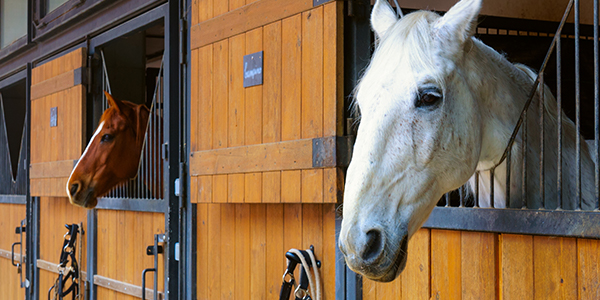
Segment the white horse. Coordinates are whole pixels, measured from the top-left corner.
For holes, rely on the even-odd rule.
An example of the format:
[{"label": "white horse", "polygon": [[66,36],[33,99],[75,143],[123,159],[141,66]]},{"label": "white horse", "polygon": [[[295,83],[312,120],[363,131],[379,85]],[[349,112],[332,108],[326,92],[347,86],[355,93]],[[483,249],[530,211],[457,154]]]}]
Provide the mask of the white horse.
[{"label": "white horse", "polygon": [[[376,48],[369,66],[356,90],[356,103],[362,113],[352,160],[347,173],[342,226],[339,245],[351,269],[376,281],[391,281],[399,275],[406,265],[408,240],[423,224],[442,195],[463,185],[472,178],[476,170],[481,171],[480,190],[481,206],[490,206],[489,192],[491,186],[489,170],[498,164],[533,86],[536,74],[525,66],[512,64],[503,56],[473,37],[482,0],[461,0],[442,17],[432,12],[414,12],[399,19],[386,1],[377,0],[372,13],[371,24],[377,38]],[[549,89],[545,88],[545,199],[547,208],[557,208],[556,168],[557,154],[557,107]],[[528,113],[527,179],[527,201],[530,208],[543,207],[539,191],[539,112],[539,99],[533,101]],[[575,143],[576,131],[572,122],[563,113],[563,208],[575,208]],[[582,141],[582,196],[584,209],[591,209],[594,197],[593,172],[594,165],[586,145]],[[519,133],[512,149],[511,162],[511,199],[521,199],[522,137]],[[506,162],[495,169],[495,207],[503,207],[505,202]]]}]

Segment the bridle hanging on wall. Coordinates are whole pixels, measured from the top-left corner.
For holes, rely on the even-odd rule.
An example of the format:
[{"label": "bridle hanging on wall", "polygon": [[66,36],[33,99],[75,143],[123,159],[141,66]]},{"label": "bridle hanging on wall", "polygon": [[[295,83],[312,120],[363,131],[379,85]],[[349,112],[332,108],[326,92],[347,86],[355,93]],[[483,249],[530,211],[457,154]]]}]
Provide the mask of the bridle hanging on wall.
[{"label": "bridle hanging on wall", "polygon": [[[314,246],[310,245],[310,249],[305,250],[291,249],[285,254],[288,263],[282,279],[282,285],[280,291],[280,300],[288,300],[292,290],[295,286],[294,295],[296,300],[321,300],[321,282],[319,274],[319,269],[321,266],[321,262],[317,260],[314,254]],[[293,274],[295,269],[299,263],[301,267],[299,284],[297,284]],[[314,281],[310,273],[312,268],[314,275]],[[309,291],[309,285],[310,287],[310,294]]]},{"label": "bridle hanging on wall", "polygon": [[[81,273],[76,256],[76,246],[78,233],[83,234],[82,224],[65,224],[65,226],[68,230],[64,236],[64,240],[60,255],[60,261],[58,267],[58,277],[54,284],[48,291],[48,300],[60,300],[72,293],[72,300],[80,299],[80,300],[85,298],[81,296],[83,288],[81,278]],[[65,289],[65,284],[71,279],[71,285]],[[78,246],[82,248],[82,240],[80,237]],[[80,248],[79,257],[79,261],[81,261],[81,250]]]}]

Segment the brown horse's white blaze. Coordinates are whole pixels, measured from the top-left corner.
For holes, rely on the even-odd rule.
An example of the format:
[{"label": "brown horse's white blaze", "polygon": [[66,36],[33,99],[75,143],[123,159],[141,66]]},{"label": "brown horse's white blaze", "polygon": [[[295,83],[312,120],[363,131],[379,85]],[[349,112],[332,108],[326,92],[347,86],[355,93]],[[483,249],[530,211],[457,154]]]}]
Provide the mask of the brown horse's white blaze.
[{"label": "brown horse's white blaze", "polygon": [[72,204],[88,208],[94,208],[97,204],[97,199],[119,184],[135,177],[137,172],[149,116],[149,109],[144,105],[139,105],[126,101],[120,101],[105,92],[110,107],[103,114],[98,127],[82,155],[73,170],[66,185],[67,193]]},{"label": "brown horse's white blaze", "polygon": [[[442,195],[465,184],[477,170],[484,172],[499,162],[533,84],[532,73],[527,68],[510,63],[503,56],[473,37],[482,0],[461,0],[442,17],[435,13],[422,11],[411,13],[399,19],[387,1],[377,0],[371,16],[371,23],[377,37],[377,46],[369,66],[356,89],[356,103],[362,114],[351,163],[348,168],[344,195],[343,218],[339,239],[339,246],[349,267],[370,279],[385,282],[395,279],[405,267],[408,254],[408,241],[427,219]],[[574,168],[567,166],[573,163],[576,132],[572,122],[563,114],[563,199],[575,199]],[[593,162],[582,144],[582,193],[585,207],[593,197]],[[556,136],[556,103],[548,90],[545,100],[547,117],[544,124],[547,136]],[[511,178],[520,178],[522,162],[522,141],[519,135],[513,148]],[[495,189],[497,195],[504,195],[506,166],[502,164],[496,168]],[[528,172],[536,172],[539,146],[530,145],[527,152]],[[556,165],[555,139],[546,139],[546,165]],[[538,201],[536,175],[528,175],[528,200]],[[489,203],[489,176],[482,176],[480,194],[482,203]],[[546,203],[556,202],[556,192],[550,180],[546,184]],[[533,121],[526,125],[532,140],[539,140],[539,129]],[[517,198],[521,195],[521,184],[511,185],[511,195]],[[545,178],[556,178],[556,169],[547,167]],[[536,121],[536,111],[527,116]]]}]

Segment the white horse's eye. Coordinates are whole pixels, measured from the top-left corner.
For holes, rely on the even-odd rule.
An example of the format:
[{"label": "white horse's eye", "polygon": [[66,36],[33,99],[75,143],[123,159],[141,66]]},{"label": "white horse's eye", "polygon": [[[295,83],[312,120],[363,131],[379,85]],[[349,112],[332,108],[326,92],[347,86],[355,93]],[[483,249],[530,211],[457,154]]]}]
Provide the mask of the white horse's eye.
[{"label": "white horse's eye", "polygon": [[419,91],[418,98],[415,104],[416,107],[430,107],[440,103],[443,98],[442,93],[436,88],[427,88]]}]

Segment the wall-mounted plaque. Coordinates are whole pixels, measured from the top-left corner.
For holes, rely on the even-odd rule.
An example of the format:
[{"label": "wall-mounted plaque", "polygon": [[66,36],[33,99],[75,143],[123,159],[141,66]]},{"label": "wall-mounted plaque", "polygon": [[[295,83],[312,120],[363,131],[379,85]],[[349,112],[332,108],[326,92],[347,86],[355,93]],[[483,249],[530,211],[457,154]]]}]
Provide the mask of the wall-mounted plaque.
[{"label": "wall-mounted plaque", "polygon": [[249,87],[263,84],[263,51],[262,51],[244,56],[243,63],[244,63],[243,67],[244,73],[243,71],[244,77],[244,87]]},{"label": "wall-mounted plaque", "polygon": [[50,110],[50,127],[57,127],[57,107],[52,107]]}]

